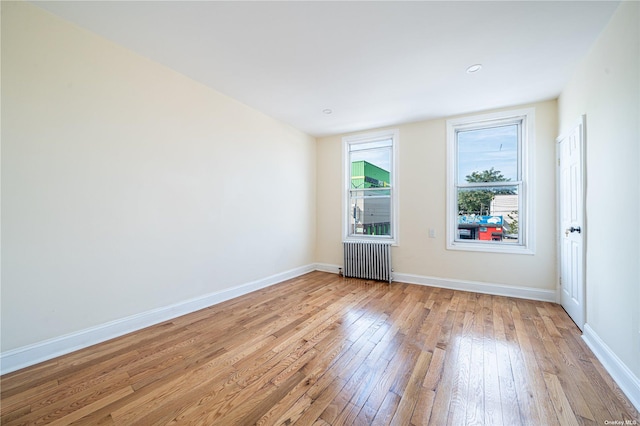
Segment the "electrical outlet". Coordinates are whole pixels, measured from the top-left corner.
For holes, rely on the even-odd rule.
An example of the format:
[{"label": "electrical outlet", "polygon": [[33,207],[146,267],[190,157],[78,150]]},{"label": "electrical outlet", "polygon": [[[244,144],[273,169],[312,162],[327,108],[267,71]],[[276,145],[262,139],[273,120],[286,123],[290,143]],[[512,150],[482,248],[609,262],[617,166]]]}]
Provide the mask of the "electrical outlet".
[{"label": "electrical outlet", "polygon": [[429,238],[435,238],[436,236],[436,232],[434,228],[429,228]]}]

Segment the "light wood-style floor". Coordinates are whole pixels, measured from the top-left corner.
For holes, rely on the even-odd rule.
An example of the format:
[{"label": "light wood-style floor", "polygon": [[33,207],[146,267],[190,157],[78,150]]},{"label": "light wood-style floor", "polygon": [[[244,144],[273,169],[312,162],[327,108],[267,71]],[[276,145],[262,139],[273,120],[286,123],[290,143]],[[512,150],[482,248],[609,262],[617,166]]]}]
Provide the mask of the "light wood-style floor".
[{"label": "light wood-style floor", "polygon": [[1,421],[3,425],[34,424],[147,425],[166,424],[239,425],[265,424],[336,425],[346,424],[451,425],[549,425],[602,424],[627,420],[640,422],[638,414],[581,340],[579,331],[559,305],[398,283],[389,284],[342,278],[332,274],[316,272],[120,338],[1,377]]}]

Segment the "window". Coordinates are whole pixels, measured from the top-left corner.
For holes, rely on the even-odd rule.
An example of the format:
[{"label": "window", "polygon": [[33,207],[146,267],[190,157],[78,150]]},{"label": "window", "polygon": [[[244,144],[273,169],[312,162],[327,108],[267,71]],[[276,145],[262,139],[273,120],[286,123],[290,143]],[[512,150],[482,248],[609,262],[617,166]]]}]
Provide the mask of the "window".
[{"label": "window", "polygon": [[397,157],[398,130],[363,134],[343,138],[343,156],[344,161],[343,172],[344,178],[343,205],[343,215],[344,240],[350,240],[374,239],[397,242],[397,169],[396,165]]},{"label": "window", "polygon": [[532,153],[529,148],[533,143],[534,109],[528,109],[501,113],[447,120],[447,249],[534,254],[533,230],[533,202]]}]

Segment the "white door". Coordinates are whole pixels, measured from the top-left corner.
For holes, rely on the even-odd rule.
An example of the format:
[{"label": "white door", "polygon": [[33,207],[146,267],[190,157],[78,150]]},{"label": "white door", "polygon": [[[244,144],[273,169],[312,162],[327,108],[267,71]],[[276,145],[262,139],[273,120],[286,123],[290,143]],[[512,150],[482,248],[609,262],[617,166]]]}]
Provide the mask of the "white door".
[{"label": "white door", "polygon": [[584,135],[585,119],[583,115],[574,128],[568,133],[558,138],[557,143],[558,167],[558,201],[560,242],[559,246],[560,262],[560,296],[562,306],[580,329],[583,329],[585,321],[584,242],[585,229],[584,218]]}]

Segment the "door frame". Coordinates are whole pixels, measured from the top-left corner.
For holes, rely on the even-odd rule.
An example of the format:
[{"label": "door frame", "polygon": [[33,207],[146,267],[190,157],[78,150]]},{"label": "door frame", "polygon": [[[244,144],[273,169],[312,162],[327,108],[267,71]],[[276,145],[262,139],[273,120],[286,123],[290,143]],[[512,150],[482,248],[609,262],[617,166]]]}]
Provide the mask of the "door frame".
[{"label": "door frame", "polygon": [[561,207],[562,197],[560,160],[561,156],[560,144],[576,127],[580,127],[580,140],[581,148],[580,168],[582,192],[582,223],[581,227],[582,239],[582,251],[581,255],[582,261],[581,267],[582,271],[582,281],[580,284],[582,288],[582,320],[583,324],[576,324],[582,331],[587,321],[586,266],[587,232],[586,197],[587,182],[586,169],[586,115],[582,114],[578,119],[574,121],[571,127],[556,138],[556,225],[557,235],[556,239],[557,265],[556,299],[557,303],[562,305],[561,281],[562,273],[562,222]]}]

